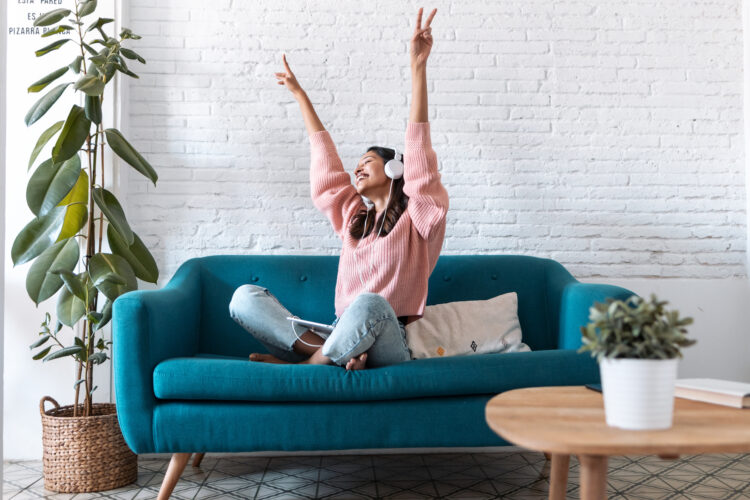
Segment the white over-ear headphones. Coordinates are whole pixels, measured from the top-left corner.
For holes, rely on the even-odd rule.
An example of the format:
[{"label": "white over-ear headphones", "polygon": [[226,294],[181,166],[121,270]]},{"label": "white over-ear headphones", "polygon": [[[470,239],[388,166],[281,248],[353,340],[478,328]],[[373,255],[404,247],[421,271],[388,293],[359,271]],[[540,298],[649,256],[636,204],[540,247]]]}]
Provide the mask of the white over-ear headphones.
[{"label": "white over-ear headphones", "polygon": [[403,155],[400,155],[394,147],[394,158],[390,160],[386,163],[384,167],[386,176],[392,179],[398,179],[402,177],[404,170],[404,166],[402,162]]}]

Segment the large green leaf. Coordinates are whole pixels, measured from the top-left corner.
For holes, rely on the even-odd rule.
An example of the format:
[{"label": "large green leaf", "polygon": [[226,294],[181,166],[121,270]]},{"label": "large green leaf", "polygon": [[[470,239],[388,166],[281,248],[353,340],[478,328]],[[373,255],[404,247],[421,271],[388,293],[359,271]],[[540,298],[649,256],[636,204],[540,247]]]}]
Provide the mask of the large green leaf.
[{"label": "large green leaf", "polygon": [[[90,321],[92,325],[96,325],[101,321],[102,317],[102,313],[96,311],[92,311],[92,312],[87,313],[86,318]],[[93,329],[96,330],[96,328]]]},{"label": "large green leaf", "polygon": [[94,12],[97,6],[97,0],[86,0],[78,5],[78,13],[79,17],[83,17],[90,14]]},{"label": "large green leaf", "polygon": [[149,179],[156,185],[156,181],[158,176],[153,168],[132,146],[123,136],[119,131],[113,128],[107,128],[105,132],[108,143],[117,155]]},{"label": "large green leaf", "polygon": [[30,108],[25,117],[25,123],[28,127],[34,123],[44,115],[59,98],[67,87],[67,86],[72,84],[72,82],[68,82],[59,85],[50,90],[48,93],[43,96]]},{"label": "large green leaf", "polygon": [[74,30],[74,28],[70,26],[66,25],[60,25],[55,28],[48,31],[41,35],[41,37],[47,37],[67,31]]},{"label": "large green leaf", "polygon": [[58,237],[58,241],[74,236],[85,224],[88,218],[88,187],[89,178],[84,168],[80,172],[78,180],[71,190],[58,205],[67,207],[62,228]]},{"label": "large green leaf", "polygon": [[114,253],[126,259],[134,271],[137,277],[145,281],[153,283],[157,283],[158,277],[158,269],[155,260],[138,235],[134,233],[134,244],[128,245],[119,233],[110,225],[107,227],[107,238],[110,247]]},{"label": "large green leaf", "polygon": [[96,287],[109,299],[114,301],[118,296],[128,291],[137,289],[137,284],[136,277],[132,269],[126,260],[118,255],[106,253],[97,253],[89,260],[89,273]]},{"label": "large green leaf", "polygon": [[139,78],[139,76],[128,69],[125,60],[125,58],[120,55],[115,55],[115,68],[123,73],[127,75],[135,78]]},{"label": "large green leaf", "polygon": [[39,347],[48,341],[52,336],[52,335],[48,333],[41,336],[40,337],[37,341],[30,345],[29,348],[32,349]]},{"label": "large green leaf", "polygon": [[61,39],[54,42],[42,48],[35,51],[37,57],[44,55],[59,48],[63,45],[72,39]]},{"label": "large green leaf", "polygon": [[66,160],[76,154],[84,143],[90,132],[90,120],[86,118],[84,109],[77,105],[73,105],[57,141],[52,150],[52,158],[55,163],[59,163]]},{"label": "large green leaf", "polygon": [[38,92],[46,87],[50,83],[58,78],[64,74],[69,70],[68,65],[58,69],[35,82],[30,85],[27,90],[29,92]]},{"label": "large green leaf", "polygon": [[56,133],[63,127],[64,121],[62,120],[55,123],[42,133],[35,146],[32,152],[28,165],[27,170],[29,170],[43,148]]},{"label": "large green leaf", "polygon": [[[58,350],[47,356],[43,359],[43,363],[44,362],[59,358],[66,356],[70,356],[78,354],[84,351],[80,346],[70,346]],[[72,326],[71,324],[67,326]]]},{"label": "large green leaf", "polygon": [[28,181],[26,195],[28,206],[35,215],[43,216],[62,201],[75,185],[80,175],[81,169],[80,156],[76,154],[61,164],[56,164],[46,161],[39,166]]},{"label": "large green leaf", "polygon": [[113,77],[116,71],[116,67],[113,61],[110,61],[104,65],[103,71],[105,76],[105,82],[109,82]]},{"label": "large green leaf", "polygon": [[62,206],[53,209],[43,216],[36,217],[24,227],[14,240],[11,251],[11,255],[14,266],[22,264],[38,256],[45,250],[54,244],[61,228],[64,218],[66,207]]},{"label": "large green leaf", "polygon": [[109,221],[129,245],[132,245],[134,241],[134,236],[125,216],[123,209],[113,193],[103,188],[94,188],[92,195],[94,200]]},{"label": "large green leaf", "polygon": [[83,56],[77,56],[68,66],[68,68],[74,72],[74,73],[78,74],[80,73],[81,65],[83,60]]},{"label": "large green leaf", "polygon": [[81,350],[78,357],[79,358],[81,362],[86,362],[88,357],[88,352],[85,345],[84,341],[79,337],[75,336],[77,337],[74,337],[74,343],[75,345],[80,347]]},{"label": "large green leaf", "polygon": [[96,324],[94,331],[97,331],[103,327],[111,320],[112,314],[112,308],[113,300],[107,300],[101,312],[102,316],[99,323]]},{"label": "large green leaf", "polygon": [[36,26],[48,26],[57,23],[71,13],[71,10],[67,9],[61,8],[60,9],[56,9],[46,13],[35,19],[33,25]]},{"label": "large green leaf", "polygon": [[135,39],[133,40],[141,39],[141,36],[134,34],[131,30],[127,28],[123,28],[120,33],[120,37],[124,39]]},{"label": "large green leaf", "polygon": [[125,57],[132,60],[137,60],[142,63],[146,63],[146,60],[141,56],[135,52],[129,49],[123,47],[123,48],[120,49],[120,53]]},{"label": "large green leaf", "polygon": [[82,44],[85,49],[91,54],[94,55],[98,55],[98,52],[92,47],[88,44],[84,42]]},{"label": "large green leaf", "polygon": [[104,362],[108,359],[107,354],[103,352],[99,352],[91,355],[88,359],[94,364],[100,364]]},{"label": "large green leaf", "polygon": [[59,275],[49,271],[62,269],[72,271],[75,267],[79,258],[79,247],[75,237],[59,242],[46,249],[32,264],[26,277],[26,290],[36,305],[55,294],[64,283]]},{"label": "large green leaf", "polygon": [[125,67],[125,66],[119,63],[115,63],[115,68],[125,74],[134,78],[139,78],[139,76]]},{"label": "large green leaf", "polygon": [[104,55],[96,55],[98,56],[93,56],[89,58],[89,60],[98,66],[102,67],[103,65],[107,63],[108,59],[108,57]]},{"label": "large green leaf", "polygon": [[67,289],[74,295],[83,301],[86,301],[86,291],[84,285],[81,280],[86,278],[85,270],[81,275],[77,275],[70,270],[62,269],[56,269],[49,272],[58,275],[64,283]]},{"label": "large green leaf", "polygon": [[85,100],[85,113],[87,118],[91,121],[96,124],[100,124],[102,119],[102,114],[100,97],[96,96],[86,95]]},{"label": "large green leaf", "polygon": [[[75,296],[67,287],[63,287],[60,292],[56,310],[58,321],[67,326],[73,327],[77,321],[81,319],[85,315],[86,311],[85,301]],[[92,296],[95,290],[89,281],[88,293],[90,304],[92,301]]]},{"label": "large green leaf", "polygon": [[52,346],[51,346],[46,347],[46,348],[34,355],[32,359],[37,360],[41,359],[42,358],[51,350]]},{"label": "large green leaf", "polygon": [[88,26],[84,33],[86,33],[92,30],[93,29],[99,29],[104,25],[110,23],[114,21],[114,19],[110,18],[100,18],[89,26]]},{"label": "large green leaf", "polygon": [[77,81],[74,86],[75,89],[83,91],[88,96],[101,96],[105,87],[105,82],[101,80],[98,76],[90,75],[82,75]]}]

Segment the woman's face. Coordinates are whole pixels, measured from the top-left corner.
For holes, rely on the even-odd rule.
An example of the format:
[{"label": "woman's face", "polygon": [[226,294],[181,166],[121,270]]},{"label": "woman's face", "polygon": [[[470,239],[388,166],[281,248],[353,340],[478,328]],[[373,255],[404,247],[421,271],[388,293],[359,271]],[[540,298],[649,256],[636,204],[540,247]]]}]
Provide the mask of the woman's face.
[{"label": "woman's face", "polygon": [[354,183],[359,194],[369,198],[368,193],[373,193],[382,190],[383,186],[388,186],[390,179],[385,175],[384,168],[384,162],[382,158],[373,151],[369,151],[361,157],[357,166],[354,171]]}]

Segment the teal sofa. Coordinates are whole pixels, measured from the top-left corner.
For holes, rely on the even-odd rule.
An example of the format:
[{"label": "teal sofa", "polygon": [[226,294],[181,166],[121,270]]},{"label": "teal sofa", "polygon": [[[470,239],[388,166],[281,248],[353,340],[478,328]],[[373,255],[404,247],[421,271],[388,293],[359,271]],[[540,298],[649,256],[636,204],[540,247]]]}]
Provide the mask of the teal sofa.
[{"label": "teal sofa", "polygon": [[575,353],[581,342],[580,326],[588,322],[589,307],[610,297],[625,299],[634,293],[618,286],[580,283],[555,260],[521,255],[442,255],[430,277],[427,305],[455,301],[485,299],[514,290],[518,295],[518,311],[523,337],[531,352],[483,354],[415,360],[385,367],[348,371],[338,366],[259,363],[248,361],[248,353],[268,351],[230,317],[228,307],[233,291],[245,282],[265,286],[295,315],[328,324],[335,319],[333,303],[339,256],[273,255],[219,255],[191,259],[183,263],[163,289],[131,291],[118,297],[113,304],[113,360],[116,409],[126,443],[136,453],[173,453],[171,468],[179,475],[192,452],[228,452],[324,450],[429,447],[473,447],[509,445],[486,425],[484,409],[489,399],[500,392],[522,387],[576,385],[599,382],[598,364],[588,353]]}]

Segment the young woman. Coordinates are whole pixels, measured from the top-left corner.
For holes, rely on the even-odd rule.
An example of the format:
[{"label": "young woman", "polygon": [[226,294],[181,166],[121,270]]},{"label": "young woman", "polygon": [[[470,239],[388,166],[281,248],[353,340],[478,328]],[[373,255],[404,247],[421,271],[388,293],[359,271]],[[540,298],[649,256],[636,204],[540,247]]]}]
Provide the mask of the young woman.
[{"label": "young woman", "polygon": [[[410,47],[412,83],[412,102],[406,130],[404,154],[396,158],[403,161],[403,175],[386,173],[385,165],[395,154],[393,149],[373,146],[360,158],[354,172],[354,186],[345,170],[329,133],[321,123],[310,101],[283,57],[285,72],[276,74],[279,85],[285,85],[299,102],[311,145],[311,193],[314,206],[326,215],[343,244],[339,264],[335,297],[336,320],[331,334],[318,334],[289,322],[286,317],[292,315],[266,288],[254,285],[243,285],[236,290],[229,307],[231,316],[266,346],[271,354],[252,353],[249,360],[277,363],[330,364],[353,369],[388,365],[410,360],[412,355],[406,343],[405,325],[423,316],[427,293],[428,278],[436,263],[443,244],[449,199],[437,169],[437,158],[431,143],[427,104],[426,63],[433,43],[430,24],[438,9],[433,10],[423,26],[420,7]],[[362,197],[368,199],[373,205],[367,206]]]}]

